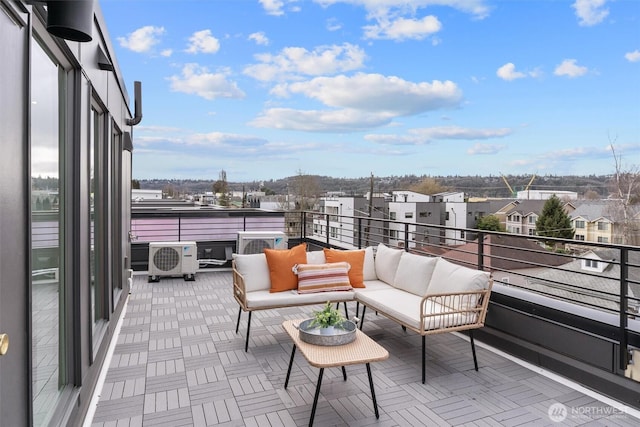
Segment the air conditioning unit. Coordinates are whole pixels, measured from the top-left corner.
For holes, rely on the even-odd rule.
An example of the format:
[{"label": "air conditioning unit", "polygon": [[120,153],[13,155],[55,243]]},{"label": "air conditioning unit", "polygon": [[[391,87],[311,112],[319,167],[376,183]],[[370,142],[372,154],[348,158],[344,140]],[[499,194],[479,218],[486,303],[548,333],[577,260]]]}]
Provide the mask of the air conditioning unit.
[{"label": "air conditioning unit", "polygon": [[262,253],[264,248],[275,249],[288,249],[288,238],[284,232],[274,231],[239,231],[237,239],[237,254],[255,254]]},{"label": "air conditioning unit", "polygon": [[184,280],[193,281],[197,270],[199,266],[197,256],[197,247],[196,242],[149,242],[148,282],[158,282],[161,276],[183,276]]}]

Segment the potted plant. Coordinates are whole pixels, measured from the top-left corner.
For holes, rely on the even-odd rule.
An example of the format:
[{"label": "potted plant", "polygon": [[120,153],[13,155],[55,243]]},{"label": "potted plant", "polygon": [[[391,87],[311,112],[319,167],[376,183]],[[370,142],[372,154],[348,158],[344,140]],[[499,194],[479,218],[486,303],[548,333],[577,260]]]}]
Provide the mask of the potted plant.
[{"label": "potted plant", "polygon": [[313,319],[309,326],[319,327],[320,333],[326,335],[332,335],[335,327],[341,327],[345,319],[338,309],[334,308],[328,300],[323,309],[318,311],[313,312]]}]

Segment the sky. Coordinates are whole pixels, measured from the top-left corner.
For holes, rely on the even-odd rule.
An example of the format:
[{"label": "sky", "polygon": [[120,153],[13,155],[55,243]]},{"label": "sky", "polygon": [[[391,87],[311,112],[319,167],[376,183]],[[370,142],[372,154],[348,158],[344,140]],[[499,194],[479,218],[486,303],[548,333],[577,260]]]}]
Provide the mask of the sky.
[{"label": "sky", "polygon": [[133,129],[133,179],[218,179],[223,170],[229,182],[261,181],[305,174],[350,178],[374,176],[521,175],[607,175],[616,171],[611,144],[626,170],[640,165],[640,0],[99,0],[110,38],[133,105],[133,81],[142,81],[142,122]]}]

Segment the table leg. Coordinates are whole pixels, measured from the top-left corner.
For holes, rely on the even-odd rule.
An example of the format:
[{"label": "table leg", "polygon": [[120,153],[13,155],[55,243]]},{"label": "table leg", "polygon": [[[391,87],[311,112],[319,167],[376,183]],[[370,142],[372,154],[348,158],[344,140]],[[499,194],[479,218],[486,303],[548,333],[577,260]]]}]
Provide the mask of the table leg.
[{"label": "table leg", "polygon": [[344,366],[342,366],[342,370],[344,382],[345,381],[347,380],[347,375],[346,370]]},{"label": "table leg", "polygon": [[370,386],[371,393],[376,419],[379,419],[379,414],[377,402],[374,389],[370,365],[369,363],[366,363],[367,372]]},{"label": "table leg", "polygon": [[296,349],[296,345],[294,343],[292,350],[289,364],[285,382],[284,387],[286,389],[288,385],[289,380],[293,362]]},{"label": "table leg", "polygon": [[325,368],[320,368],[317,385],[316,388],[312,410],[310,417],[309,427],[312,427],[315,415],[317,404],[318,399],[321,386],[324,369]]}]

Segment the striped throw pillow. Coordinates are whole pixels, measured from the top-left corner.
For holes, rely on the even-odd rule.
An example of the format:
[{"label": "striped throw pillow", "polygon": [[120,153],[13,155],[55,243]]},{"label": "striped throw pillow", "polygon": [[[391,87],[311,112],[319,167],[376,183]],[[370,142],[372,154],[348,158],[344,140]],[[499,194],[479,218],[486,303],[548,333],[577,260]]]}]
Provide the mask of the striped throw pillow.
[{"label": "striped throw pillow", "polygon": [[298,277],[298,294],[334,291],[345,291],[352,290],[348,274],[350,267],[349,262],[335,262],[337,263],[314,264],[298,264],[293,267],[293,271]]}]

